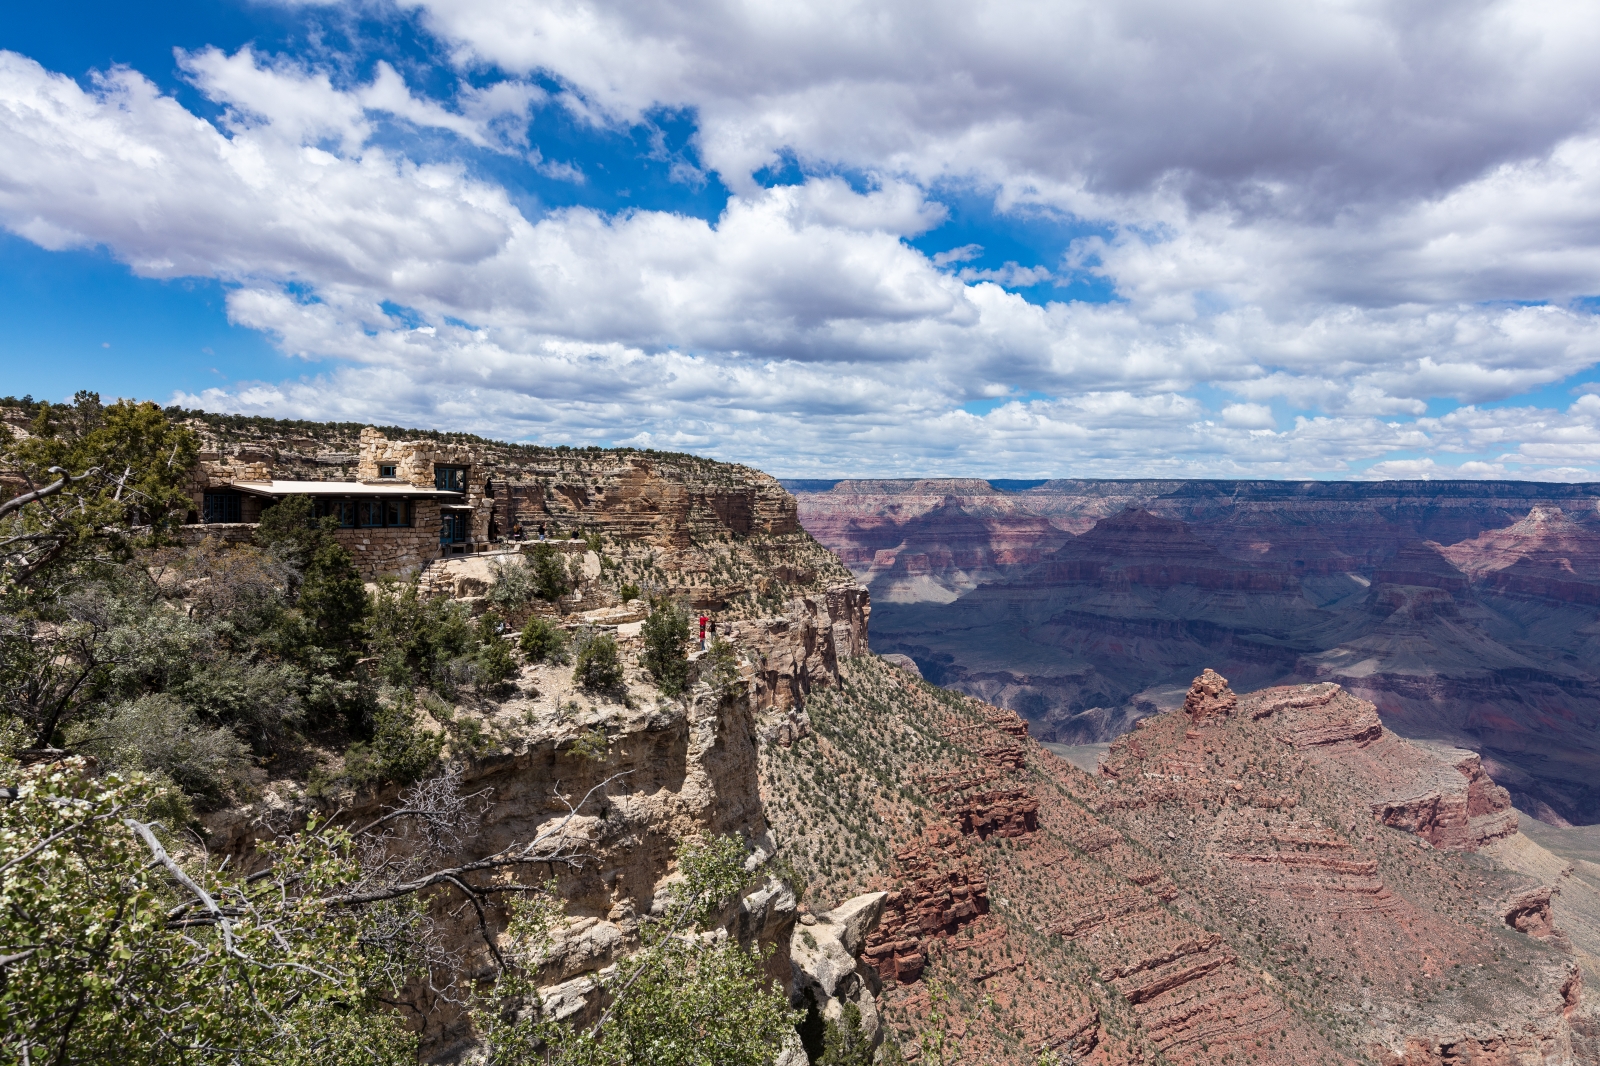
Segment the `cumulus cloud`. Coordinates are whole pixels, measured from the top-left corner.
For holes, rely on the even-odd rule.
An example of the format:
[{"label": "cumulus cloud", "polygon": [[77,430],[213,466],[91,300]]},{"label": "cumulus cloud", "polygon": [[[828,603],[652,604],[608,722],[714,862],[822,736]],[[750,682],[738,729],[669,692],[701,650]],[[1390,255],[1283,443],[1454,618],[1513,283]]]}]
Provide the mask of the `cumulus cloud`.
[{"label": "cumulus cloud", "polygon": [[[502,0],[404,0],[447,45],[463,80],[448,100],[420,94],[387,62],[353,85],[302,59],[208,48],[180,55],[181,70],[223,115],[205,122],[133,70],[110,69],[85,87],[22,56],[0,51],[0,224],[48,248],[101,245],[144,276],[223,278],[230,317],[312,362],[304,379],[182,396],[184,402],[263,413],[448,425],[520,438],[619,442],[697,450],[797,473],[1072,473],[1113,476],[1586,476],[1600,464],[1600,396],[1581,396],[1564,411],[1492,406],[1600,362],[1600,323],[1583,297],[1600,292],[1600,134],[1595,123],[1600,27],[1582,5],[1494,0],[1474,5],[1233,2],[1015,5],[829,0],[763,7],[711,1],[509,4]],[[697,160],[735,192],[714,220],[661,211],[537,210],[469,164],[470,151],[513,154],[548,175],[582,183],[591,177],[532,143],[527,116],[555,105],[593,126],[626,127],[666,108],[694,116]],[[950,192],[990,199],[997,211],[1094,225],[1050,262],[993,264],[977,242],[927,256],[909,243],[946,223]],[[387,123],[449,136],[462,150],[417,160],[383,134]],[[1011,290],[1099,281],[1115,301],[1031,303]],[[768,189],[756,172],[795,159],[805,179]],[[978,416],[962,404],[1021,396]],[[1434,417],[1440,397],[1466,406]],[[467,80],[492,65],[508,78]]]},{"label": "cumulus cloud", "polygon": [[1556,0],[1492,0],[1467,6],[1444,3],[1278,3],[1232,0],[967,4],[952,0],[819,0],[783,5],[751,5],[722,0],[570,0],[529,6],[494,0],[401,0],[456,46],[461,60],[556,76],[597,115],[627,122],[662,104],[697,108],[707,159],[732,181],[791,153],[823,163],[902,171],[924,180],[974,173],[1063,200],[1176,187],[1197,203],[1227,201],[1245,209],[1324,213],[1373,198],[1440,194],[1506,160],[1534,157],[1589,125],[1600,72],[1592,61],[1600,30],[1586,4]]}]

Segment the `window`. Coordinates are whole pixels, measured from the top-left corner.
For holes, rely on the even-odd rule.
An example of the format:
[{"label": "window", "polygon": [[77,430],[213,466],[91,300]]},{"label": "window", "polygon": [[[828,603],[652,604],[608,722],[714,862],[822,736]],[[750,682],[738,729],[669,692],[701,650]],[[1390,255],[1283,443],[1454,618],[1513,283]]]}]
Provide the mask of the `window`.
[{"label": "window", "polygon": [[467,532],[467,516],[448,513],[442,516],[440,539],[440,544],[453,544],[462,543],[466,540]]},{"label": "window", "polygon": [[396,465],[392,464],[379,465],[379,477],[385,479],[396,478]]},{"label": "window", "polygon": [[455,466],[435,465],[434,469],[436,490],[465,493],[467,489],[467,480],[468,466]]},{"label": "window", "polygon": [[331,516],[337,518],[341,527],[354,528],[410,527],[413,523],[413,508],[410,500],[388,500],[376,498],[342,499],[323,499],[316,500],[316,517]]},{"label": "window", "polygon": [[238,523],[242,521],[242,498],[239,493],[227,492],[205,492],[204,497],[204,522],[208,524],[217,523]]}]

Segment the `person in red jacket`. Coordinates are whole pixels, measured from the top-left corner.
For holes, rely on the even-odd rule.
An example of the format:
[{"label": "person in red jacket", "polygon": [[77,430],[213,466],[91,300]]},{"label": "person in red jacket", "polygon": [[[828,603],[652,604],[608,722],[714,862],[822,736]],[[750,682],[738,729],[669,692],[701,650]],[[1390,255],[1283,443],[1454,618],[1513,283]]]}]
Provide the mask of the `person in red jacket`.
[{"label": "person in red jacket", "polygon": [[698,617],[699,629],[699,642],[700,650],[704,651],[706,647],[706,639],[708,620],[708,616],[703,614]]}]

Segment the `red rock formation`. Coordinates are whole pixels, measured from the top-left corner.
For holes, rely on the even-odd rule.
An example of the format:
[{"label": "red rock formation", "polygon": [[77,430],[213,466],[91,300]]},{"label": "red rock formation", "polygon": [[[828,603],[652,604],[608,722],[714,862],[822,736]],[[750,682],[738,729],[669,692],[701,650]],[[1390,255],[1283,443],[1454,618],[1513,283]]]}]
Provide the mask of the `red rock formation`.
[{"label": "red rock formation", "polygon": [[1227,680],[1208,667],[1193,682],[1184,702],[1183,710],[1197,723],[1213,717],[1225,717],[1233,713],[1237,704],[1236,696],[1228,687]]}]

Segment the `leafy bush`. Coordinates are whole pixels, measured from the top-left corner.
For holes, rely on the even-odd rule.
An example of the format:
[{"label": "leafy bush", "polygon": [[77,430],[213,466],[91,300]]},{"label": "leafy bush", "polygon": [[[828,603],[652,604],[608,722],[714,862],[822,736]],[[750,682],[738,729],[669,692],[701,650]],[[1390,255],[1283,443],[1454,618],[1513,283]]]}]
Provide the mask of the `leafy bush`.
[{"label": "leafy bush", "polygon": [[819,1061],[822,1066],[872,1066],[874,1059],[874,1049],[861,1026],[861,1010],[854,1002],[844,1005],[842,1022],[827,1021],[824,1036],[824,1051]]},{"label": "leafy bush", "polygon": [[306,495],[292,495],[266,508],[254,535],[256,544],[300,569],[301,578],[297,602],[324,647],[352,650],[364,635],[369,606],[365,589],[350,553],[336,541],[337,519],[330,516],[315,518],[313,501]]},{"label": "leafy bush", "polygon": [[586,761],[600,761],[608,753],[610,740],[603,728],[596,726],[588,730],[581,732],[572,740],[567,749],[568,753]]},{"label": "leafy bush", "polygon": [[[41,496],[0,516],[0,539],[8,548],[0,558],[0,587],[81,562],[126,558],[130,548],[141,543],[157,542],[184,518],[190,506],[188,475],[198,456],[198,440],[189,429],[171,423],[157,405],[123,400],[106,407],[95,392],[79,391],[71,405],[39,404],[26,435],[0,433],[0,465],[40,489]],[[65,481],[50,468],[61,467],[70,477]]]},{"label": "leafy bush", "polygon": [[468,609],[464,604],[443,598],[427,599],[420,596],[414,583],[402,586],[388,583],[380,586],[374,600],[371,627],[371,651],[379,658],[379,673],[392,684],[400,686],[415,684],[419,679],[449,689],[457,683],[459,670],[452,668],[452,663],[468,655],[475,642]]},{"label": "leafy bush", "polygon": [[494,691],[505,689],[507,681],[517,673],[517,665],[511,650],[501,634],[502,622],[492,610],[481,617],[478,626],[479,648],[475,657],[475,683],[481,690]]},{"label": "leafy bush", "polygon": [[0,1062],[171,1065],[198,1063],[270,1063],[297,1066],[343,1063],[390,1066],[416,1062],[416,1039],[371,990],[383,985],[378,930],[360,909],[327,906],[316,893],[334,893],[357,878],[347,835],[336,829],[303,832],[261,849],[269,864],[265,878],[247,878],[209,863],[189,862],[185,874],[215,901],[213,914],[172,878],[180,863],[169,856],[152,861],[157,838],[149,826],[162,798],[158,785],[141,775],[94,777],[80,759],[13,772],[20,798],[0,805],[0,868],[5,870],[0,944],[28,946],[7,958],[0,990]]},{"label": "leafy bush", "polygon": [[641,663],[665,695],[674,696],[681,694],[686,686],[689,670],[686,651],[690,638],[690,625],[688,617],[680,606],[669,601],[657,604],[641,627],[644,650],[641,656]]},{"label": "leafy bush", "polygon": [[389,704],[380,706],[374,716],[374,729],[371,741],[352,745],[345,753],[345,776],[356,786],[385,780],[404,784],[420,779],[439,757],[443,738],[419,728],[414,701],[408,692]]},{"label": "leafy bush", "polygon": [[623,673],[615,638],[608,633],[602,634],[589,634],[578,646],[573,682],[588,691],[609,691],[617,689],[622,683]]},{"label": "leafy bush", "polygon": [[571,586],[563,559],[563,554],[550,544],[540,543],[534,546],[529,558],[532,562],[524,563],[532,569],[534,593],[540,599],[554,603],[567,593]]},{"label": "leafy bush", "polygon": [[639,597],[641,593],[641,589],[637,584],[629,583],[625,583],[618,589],[620,598],[625,602],[630,601]]},{"label": "leafy bush", "polygon": [[[577,1028],[517,1007],[534,997],[536,987],[527,970],[517,965],[505,973],[489,995],[475,1003],[472,1017],[492,1062],[543,1062],[561,1066],[602,1066],[615,1063],[649,1063],[653,1066],[768,1066],[792,1034],[799,1014],[788,1009],[783,993],[770,984],[764,972],[767,954],[743,948],[732,938],[684,935],[708,930],[719,909],[745,885],[745,847],[734,837],[682,844],[678,853],[679,881],[664,914],[641,923],[642,950],[620,961],[604,988],[612,1002],[596,1025]],[[538,965],[562,913],[548,898],[519,906],[507,939],[524,946],[512,957]]]},{"label": "leafy bush", "polygon": [[521,649],[531,662],[565,662],[568,640],[562,628],[545,618],[536,616],[531,618],[521,632],[519,640]]},{"label": "leafy bush", "polygon": [[517,617],[539,594],[536,568],[523,555],[508,561],[492,560],[489,565],[492,582],[485,596],[493,607],[507,617]]},{"label": "leafy bush", "polygon": [[713,640],[707,654],[701,661],[701,674],[715,690],[726,693],[742,683],[743,679],[739,669],[739,660],[733,645],[727,641],[718,638]]},{"label": "leafy bush", "polygon": [[192,709],[167,694],[152,694],[116,707],[96,720],[77,723],[68,731],[68,740],[76,749],[95,756],[112,769],[159,773],[177,784],[189,795],[199,798],[207,806],[219,806],[226,798],[246,796],[255,781],[248,747],[229,729],[202,725]]}]

